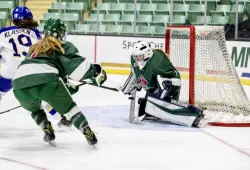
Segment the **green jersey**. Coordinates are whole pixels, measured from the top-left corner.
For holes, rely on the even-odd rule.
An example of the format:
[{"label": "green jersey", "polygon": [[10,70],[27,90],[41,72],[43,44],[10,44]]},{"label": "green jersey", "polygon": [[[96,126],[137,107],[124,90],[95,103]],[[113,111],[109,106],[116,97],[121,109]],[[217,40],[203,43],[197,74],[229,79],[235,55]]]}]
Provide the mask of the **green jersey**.
[{"label": "green jersey", "polygon": [[132,70],[133,70],[136,77],[139,81],[142,86],[146,91],[149,90],[157,88],[157,75],[159,75],[163,77],[164,78],[172,79],[176,79],[180,80],[180,75],[179,73],[172,64],[168,58],[168,56],[162,51],[158,49],[154,49],[156,50],[153,50],[153,55],[149,60],[142,70],[140,70],[135,60],[131,56],[131,64]]},{"label": "green jersey", "polygon": [[76,81],[79,81],[93,77],[96,73],[95,67],[88,62],[85,58],[77,54],[79,50],[71,43],[66,41],[65,43],[64,41],[62,47],[66,53],[62,54],[56,50],[54,54],[49,55],[41,54],[37,54],[33,53],[28,55],[26,60],[22,61],[13,79],[12,83],[14,90],[21,89],[28,87],[34,86],[50,82],[59,78],[64,78],[67,76]]}]

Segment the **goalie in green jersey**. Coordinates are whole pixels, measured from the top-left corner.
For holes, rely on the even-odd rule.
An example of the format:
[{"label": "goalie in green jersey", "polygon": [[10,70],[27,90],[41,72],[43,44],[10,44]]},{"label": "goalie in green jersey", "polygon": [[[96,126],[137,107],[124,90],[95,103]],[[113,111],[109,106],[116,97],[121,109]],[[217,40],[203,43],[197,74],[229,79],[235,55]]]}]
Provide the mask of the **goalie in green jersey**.
[{"label": "goalie in green jersey", "polygon": [[202,110],[195,106],[191,105],[178,101],[180,93],[181,85],[180,73],[176,69],[169,60],[167,55],[162,50],[158,49],[152,49],[148,43],[141,41],[134,45],[131,57],[131,72],[127,80],[123,86],[122,91],[126,94],[131,94],[135,89],[139,90],[142,88],[147,92],[145,98],[140,98],[138,101],[139,105],[139,116],[146,115],[146,117],[150,115],[151,116],[164,120],[177,124],[192,127],[198,127],[202,126],[203,118]]},{"label": "goalie in green jersey", "polygon": [[102,85],[107,78],[105,72],[99,64],[91,64],[83,57],[77,54],[79,50],[71,43],[64,40],[66,28],[63,22],[59,19],[49,19],[45,24],[44,29],[45,37],[37,42],[36,44],[32,45],[28,53],[26,60],[22,61],[12,81],[13,91],[15,96],[23,108],[31,112],[31,115],[37,125],[41,127],[45,134],[44,139],[45,142],[49,142],[51,145],[55,145],[55,135],[51,124],[47,118],[45,111],[41,107],[41,102],[44,101],[51,105],[54,109],[71,121],[74,126],[81,131],[81,132],[86,138],[89,145],[95,145],[97,142],[97,138],[89,126],[87,120],[73,100],[68,89],[62,80],[66,77],[79,82],[85,79],[89,79],[98,86]]}]

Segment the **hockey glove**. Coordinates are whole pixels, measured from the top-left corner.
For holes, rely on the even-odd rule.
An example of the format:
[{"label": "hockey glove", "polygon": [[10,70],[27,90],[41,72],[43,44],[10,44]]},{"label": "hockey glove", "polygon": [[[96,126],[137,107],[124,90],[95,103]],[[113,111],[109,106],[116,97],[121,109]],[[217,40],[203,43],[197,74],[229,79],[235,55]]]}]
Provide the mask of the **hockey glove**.
[{"label": "hockey glove", "polygon": [[90,79],[94,85],[99,86],[100,86],[107,80],[107,76],[106,73],[99,64],[94,64],[94,65],[96,69],[97,76],[95,77],[90,78]]},{"label": "hockey glove", "polygon": [[71,95],[72,95],[78,92],[79,91],[79,87],[72,87],[68,86],[70,87],[67,86],[68,89]]},{"label": "hockey glove", "polygon": [[163,76],[158,75],[157,78],[157,85],[158,87],[154,92],[158,97],[162,99],[168,98],[172,97],[170,96],[173,90],[173,88],[172,81],[169,79],[161,77]]},{"label": "hockey glove", "polygon": [[170,97],[172,90],[172,86],[173,88],[172,83],[172,82],[168,80],[166,81],[164,81],[162,82],[164,89],[161,91],[160,96],[161,99],[166,99],[164,98]]},{"label": "hockey glove", "polygon": [[131,72],[127,79],[122,87],[118,88],[125,94],[126,94],[130,95],[133,90],[136,89],[138,91],[140,91],[142,88],[141,84],[139,82],[136,78],[134,74],[132,73],[134,72]]},{"label": "hockey glove", "polygon": [[134,84],[130,91],[126,92],[123,93],[126,94],[130,95],[133,90],[136,89],[136,91],[140,91],[142,88],[141,83],[140,85],[139,81],[137,81],[136,84]]},{"label": "hockey glove", "polygon": [[64,80],[64,82],[67,88],[71,95],[72,95],[78,92],[79,91],[79,87],[75,84],[74,85],[73,81],[71,81],[67,76]]}]

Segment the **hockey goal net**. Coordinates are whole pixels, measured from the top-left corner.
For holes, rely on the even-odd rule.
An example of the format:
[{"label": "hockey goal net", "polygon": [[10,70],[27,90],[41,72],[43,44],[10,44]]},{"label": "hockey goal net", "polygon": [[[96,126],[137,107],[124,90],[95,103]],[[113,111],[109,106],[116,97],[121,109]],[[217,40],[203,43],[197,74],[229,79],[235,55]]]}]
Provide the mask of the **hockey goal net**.
[{"label": "hockey goal net", "polygon": [[250,104],[228,52],[227,50],[225,36],[223,27],[217,26],[172,26],[167,27],[166,34],[165,50],[169,55],[171,61],[176,68],[180,71],[182,82],[180,100],[192,104],[199,106],[204,109],[204,113],[209,120],[209,124],[215,126],[250,126]]}]

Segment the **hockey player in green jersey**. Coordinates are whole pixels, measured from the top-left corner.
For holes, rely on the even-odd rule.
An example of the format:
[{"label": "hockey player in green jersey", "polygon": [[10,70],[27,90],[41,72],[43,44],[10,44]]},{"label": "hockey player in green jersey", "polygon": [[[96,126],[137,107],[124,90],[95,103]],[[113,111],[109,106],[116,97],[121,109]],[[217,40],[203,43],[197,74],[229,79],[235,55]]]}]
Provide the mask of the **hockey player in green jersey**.
[{"label": "hockey player in green jersey", "polygon": [[44,30],[45,37],[37,42],[36,44],[32,45],[27,56],[27,59],[21,63],[14,77],[12,82],[14,94],[17,99],[23,108],[31,112],[31,115],[37,125],[41,127],[45,134],[44,141],[54,145],[55,135],[52,126],[46,115],[45,111],[41,107],[41,102],[44,101],[48,103],[62,115],[72,122],[76,128],[80,130],[85,136],[89,145],[95,145],[97,142],[97,138],[89,126],[87,120],[73,100],[68,90],[62,80],[67,76],[74,81],[81,81],[85,79],[89,79],[99,87],[107,79],[106,74],[100,65],[96,64],[91,64],[83,57],[77,54],[78,52],[77,48],[71,43],[63,40],[65,35],[66,28],[63,22],[59,19],[50,19],[45,23]]},{"label": "hockey player in green jersey", "polygon": [[139,109],[139,116],[146,115],[146,118],[148,115],[177,124],[186,126],[195,127],[200,126],[200,121],[202,120],[203,116],[201,109],[197,107],[178,101],[180,93],[181,85],[181,81],[179,73],[169,60],[167,55],[162,50],[158,49],[152,49],[148,43],[142,41],[135,44],[133,49],[131,57],[131,72],[127,80],[123,86],[122,91],[126,94],[131,94],[135,89],[139,90],[142,88],[147,92],[145,98],[141,98],[137,101],[140,104]]}]

